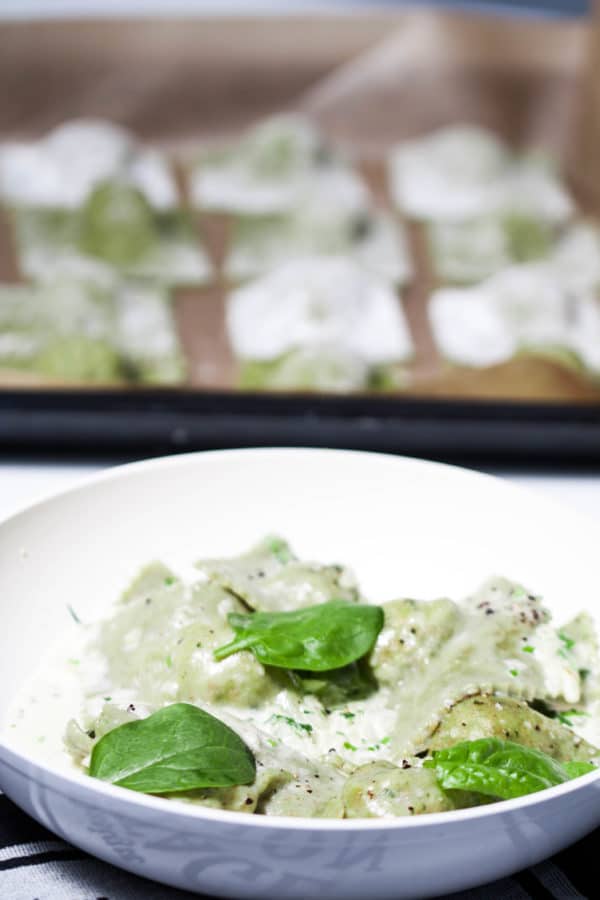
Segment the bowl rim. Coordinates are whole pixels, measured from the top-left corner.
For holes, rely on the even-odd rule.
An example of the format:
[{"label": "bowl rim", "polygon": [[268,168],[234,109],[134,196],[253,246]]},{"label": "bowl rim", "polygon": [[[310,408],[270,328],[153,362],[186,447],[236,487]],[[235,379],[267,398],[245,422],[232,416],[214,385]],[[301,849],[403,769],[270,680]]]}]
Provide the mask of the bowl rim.
[{"label": "bowl rim", "polygon": [[[491,816],[506,815],[577,792],[600,780],[600,768],[559,785],[520,797],[471,808],[424,814],[416,817],[336,819],[283,816],[264,816],[174,802],[166,803],[164,797],[139,793],[88,776],[84,773],[66,771],[19,749],[6,731],[0,731],[0,766],[7,766],[26,778],[36,781],[43,780],[50,788],[71,798],[80,792],[89,804],[95,796],[131,806],[133,811],[151,810],[182,821],[206,820],[225,825],[288,829],[301,832],[313,830],[327,832],[367,831],[419,829],[475,820],[486,820]],[[529,488],[516,485],[497,476],[451,464],[402,455],[362,451],[307,447],[260,447],[201,451],[150,458],[114,466],[83,476],[75,485],[42,493],[0,519],[0,531],[4,526],[44,505],[103,483],[115,481],[144,470],[174,468],[200,460],[210,463],[225,458],[241,458],[280,455],[289,458],[299,456],[352,457],[436,471],[439,475],[483,482],[494,489],[512,493],[518,497],[578,522],[599,533],[600,529],[593,518]],[[10,763],[2,759],[2,752],[6,752],[15,759]],[[50,785],[46,776],[50,776],[58,785]],[[38,771],[43,779],[35,777]]]}]

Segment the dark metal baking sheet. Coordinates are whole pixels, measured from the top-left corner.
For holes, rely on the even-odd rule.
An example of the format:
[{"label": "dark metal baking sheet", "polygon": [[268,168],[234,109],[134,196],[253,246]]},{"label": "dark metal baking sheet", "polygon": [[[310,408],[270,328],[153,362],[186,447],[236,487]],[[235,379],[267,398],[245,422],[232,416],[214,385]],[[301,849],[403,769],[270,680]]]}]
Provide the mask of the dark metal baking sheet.
[{"label": "dark metal baking sheet", "polygon": [[0,452],[26,451],[31,453],[72,452],[94,456],[124,452],[151,454],[224,447],[278,445],[344,447],[423,455],[437,459],[472,458],[525,462],[542,461],[600,462],[600,406],[476,401],[458,401],[362,397],[285,396],[157,391],[50,391],[0,391]]}]

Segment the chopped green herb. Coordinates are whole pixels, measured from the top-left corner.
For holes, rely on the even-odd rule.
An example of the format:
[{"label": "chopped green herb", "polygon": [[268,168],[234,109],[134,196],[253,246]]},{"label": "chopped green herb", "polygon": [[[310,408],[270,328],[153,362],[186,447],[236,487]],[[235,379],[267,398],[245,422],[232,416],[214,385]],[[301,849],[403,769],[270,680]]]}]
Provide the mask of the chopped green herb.
[{"label": "chopped green herb", "polygon": [[353,751],[357,751],[357,747],[352,744],[348,741],[345,741],[343,745],[345,749]]},{"label": "chopped green herb", "polygon": [[566,650],[570,650],[574,647],[576,642],[571,638],[570,638],[562,632],[558,632],[558,636],[564,644]]},{"label": "chopped green herb", "polygon": [[302,723],[290,717],[284,716],[285,715],[273,714],[269,721],[279,721],[284,722],[298,732],[305,732],[309,734],[313,731],[313,726],[308,723]]},{"label": "chopped green herb", "polygon": [[173,664],[172,658],[170,654],[167,656],[165,660],[167,667],[172,668]]},{"label": "chopped green herb", "polygon": [[293,558],[288,543],[284,540],[275,538],[270,542],[269,547],[270,552],[283,564],[287,563]]},{"label": "chopped green herb", "polygon": [[530,645],[526,645],[522,647],[523,652],[532,653],[533,653],[535,649],[533,646]]},{"label": "chopped green herb", "polygon": [[103,698],[105,702],[111,702],[112,698],[113,697],[108,696]]},{"label": "chopped green herb", "polygon": [[176,579],[172,576],[166,576],[164,580],[164,585],[169,586],[175,583]]},{"label": "chopped green herb", "polygon": [[388,736],[385,737],[380,740],[380,744],[385,745],[389,743],[390,741],[390,737]]},{"label": "chopped green herb", "polygon": [[344,718],[349,719],[353,719],[355,716],[355,714],[351,712],[343,712],[342,714]]},{"label": "chopped green herb", "polygon": [[510,669],[509,671],[511,676],[516,677],[520,674],[519,673],[517,669]]},{"label": "chopped green herb", "polygon": [[584,711],[575,709],[571,709],[557,713],[557,717],[560,722],[568,726],[573,726],[572,717],[583,716],[587,716],[590,714]]}]

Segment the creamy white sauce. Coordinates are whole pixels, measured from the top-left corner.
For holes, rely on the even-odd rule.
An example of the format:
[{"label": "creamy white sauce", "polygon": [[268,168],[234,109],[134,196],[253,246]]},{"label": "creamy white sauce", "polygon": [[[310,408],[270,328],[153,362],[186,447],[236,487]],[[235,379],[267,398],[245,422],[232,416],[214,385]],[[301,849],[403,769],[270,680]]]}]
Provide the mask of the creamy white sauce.
[{"label": "creamy white sauce", "polygon": [[600,700],[590,703],[587,709],[587,714],[579,716],[571,716],[571,726],[574,732],[596,747],[600,747]]},{"label": "creamy white sauce", "polygon": [[46,658],[41,660],[39,667],[25,683],[8,710],[3,731],[24,752],[41,759],[48,764],[70,772],[79,771],[75,762],[64,746],[63,739],[67,723],[78,714],[84,701],[84,688],[82,676],[86,667],[81,664],[85,658],[84,647],[91,633],[89,629],[81,626],[72,629],[58,648],[54,648]]},{"label": "creamy white sauce", "polygon": [[535,634],[530,643],[534,657],[542,669],[545,695],[550,698],[563,700],[570,704],[578,703],[581,698],[581,682],[577,668],[564,654],[564,644],[560,639],[555,629],[549,625],[541,625],[536,629]]},{"label": "creamy white sauce", "polygon": [[[593,678],[598,678],[598,661],[593,642],[565,651],[565,640],[549,623],[524,631],[521,644],[510,657],[486,658],[485,629],[494,630],[494,617],[479,616],[477,629],[460,630],[445,645],[445,649],[428,667],[430,692],[420,693],[416,684],[403,695],[397,693],[397,686],[381,686],[369,699],[350,702],[340,708],[326,710],[315,697],[283,690],[254,708],[227,703],[197,704],[234,727],[236,722],[246,722],[258,729],[276,754],[278,746],[285,752],[294,751],[311,760],[338,759],[349,768],[382,759],[398,764],[406,749],[398,747],[398,732],[419,722],[428,700],[442,699],[447,688],[448,709],[458,700],[451,690],[459,681],[464,687],[472,674],[475,684],[486,681],[486,673],[496,681],[499,667],[505,667],[507,680],[518,677],[518,672],[531,662],[541,668],[544,697],[555,699],[562,708],[581,703],[582,683],[578,666],[590,666]],[[65,747],[64,738],[69,722],[76,720],[84,729],[97,720],[105,703],[116,707],[132,720],[146,716],[157,706],[148,704],[138,688],[115,690],[110,678],[106,659],[95,646],[101,623],[88,625],[72,624],[61,645],[51,652],[22,688],[9,709],[3,731],[25,753],[67,771],[84,771],[88,761],[84,752],[79,767]],[[600,745],[600,701],[591,701],[585,715],[572,716],[572,730],[596,745]],[[161,705],[177,701],[180,687],[174,673],[171,679],[167,669],[160,676]],[[132,654],[139,648],[141,634],[135,628],[126,632]],[[455,659],[465,660],[468,647],[476,650],[468,666],[455,670]],[[397,708],[401,695],[406,708]],[[188,619],[182,619],[179,625],[185,628]],[[229,608],[228,604],[219,611],[224,615]],[[422,686],[425,691],[428,679],[424,676]]]},{"label": "creamy white sauce", "polygon": [[[95,634],[95,626],[80,626],[71,632],[67,640],[47,657],[21,690],[8,711],[5,731],[23,751],[52,765],[70,771],[81,771],[63,744],[68,722],[74,719],[81,723],[96,719],[106,701],[124,710],[131,708],[132,720],[147,714],[147,708],[134,691],[116,690],[110,685],[102,659],[88,647]],[[367,700],[351,702],[345,707],[325,713],[320,703],[311,696],[298,697],[285,690],[256,709],[223,704],[210,706],[211,713],[252,723],[269,738],[274,750],[279,744],[312,759],[318,759],[333,753],[353,765],[360,765],[377,759],[390,759],[390,732],[397,713],[388,706],[389,696],[386,690],[380,690]],[[176,697],[178,686],[174,680],[172,687],[172,702]],[[162,686],[165,696],[169,694],[168,686]]]}]

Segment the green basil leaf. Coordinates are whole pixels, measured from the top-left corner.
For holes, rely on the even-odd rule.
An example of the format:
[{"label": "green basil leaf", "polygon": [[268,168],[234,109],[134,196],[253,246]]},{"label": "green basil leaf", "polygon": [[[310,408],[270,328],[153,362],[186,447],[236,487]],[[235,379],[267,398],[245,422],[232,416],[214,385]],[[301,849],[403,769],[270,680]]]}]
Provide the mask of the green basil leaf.
[{"label": "green basil leaf", "polygon": [[364,656],[372,647],[382,627],[384,616],[382,608],[378,606],[355,604],[337,600],[288,612],[258,612],[250,614],[229,614],[228,620],[236,635],[235,639],[214,651],[215,659],[221,660],[241,650],[251,650],[261,663],[274,667],[312,671],[326,671],[341,668]]},{"label": "green basil leaf", "polygon": [[140,792],[157,794],[211,787],[225,787],[253,783],[257,767],[251,751],[236,733],[218,719],[191,704],[178,703],[166,707],[143,719],[120,725],[103,736],[93,748],[89,769],[91,776]]},{"label": "green basil leaf", "polygon": [[570,779],[576,778],[596,770],[598,767],[591,763],[580,761],[570,761],[562,764]]},{"label": "green basil leaf", "polygon": [[435,769],[439,786],[446,790],[460,790],[474,792],[499,799],[510,799],[536,792],[566,782],[573,776],[568,767],[588,764],[575,763],[561,764],[542,752],[512,742],[494,738],[463,742],[452,747],[434,752],[432,759],[425,761],[424,767]]}]

